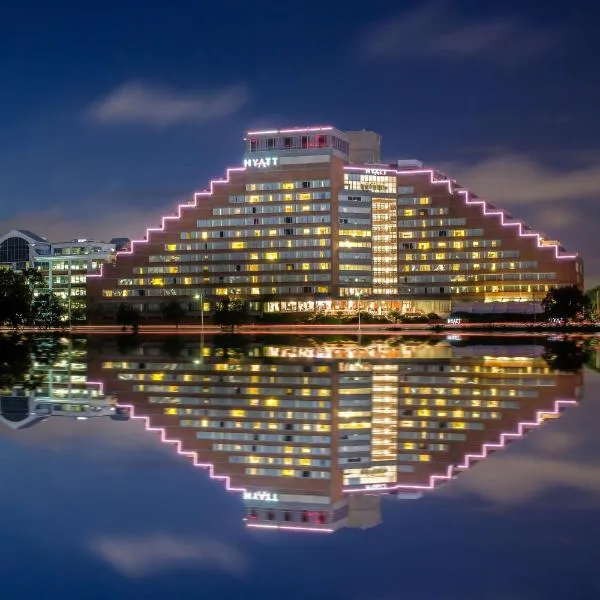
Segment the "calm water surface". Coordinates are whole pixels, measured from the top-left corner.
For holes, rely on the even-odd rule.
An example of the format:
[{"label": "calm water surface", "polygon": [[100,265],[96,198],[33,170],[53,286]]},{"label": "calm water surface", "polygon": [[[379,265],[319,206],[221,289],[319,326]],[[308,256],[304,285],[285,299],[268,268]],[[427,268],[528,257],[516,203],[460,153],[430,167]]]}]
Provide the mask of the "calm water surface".
[{"label": "calm water surface", "polygon": [[600,597],[596,558],[600,555],[600,379],[596,352],[577,341],[533,339],[357,338],[141,337],[100,337],[79,338],[0,338],[0,429],[2,533],[0,547],[3,598],[189,598],[395,600],[447,599],[538,600]]}]

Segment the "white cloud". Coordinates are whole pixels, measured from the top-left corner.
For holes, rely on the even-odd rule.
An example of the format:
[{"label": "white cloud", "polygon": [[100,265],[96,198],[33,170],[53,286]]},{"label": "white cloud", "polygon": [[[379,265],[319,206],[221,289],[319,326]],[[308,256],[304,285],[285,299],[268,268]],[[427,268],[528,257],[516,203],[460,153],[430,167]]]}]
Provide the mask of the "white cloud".
[{"label": "white cloud", "polygon": [[484,160],[471,165],[449,164],[444,168],[448,174],[482,197],[488,197],[493,202],[498,201],[499,205],[545,202],[569,201],[583,198],[593,200],[600,197],[600,162],[574,168],[553,169],[525,155],[513,154],[506,154],[501,156]]},{"label": "white cloud", "polygon": [[245,86],[234,86],[211,92],[195,92],[187,93],[154,86],[140,82],[130,81],[118,87],[101,100],[94,103],[87,109],[86,114],[89,118],[102,123],[134,123],[166,126],[184,122],[199,122],[215,120],[231,115],[239,111],[247,102],[248,94]]},{"label": "white cloud", "polygon": [[163,215],[175,212],[177,202],[167,201],[162,208],[132,207],[130,203],[119,204],[106,202],[92,203],[78,207],[77,212],[64,208],[53,208],[45,210],[18,213],[8,218],[0,220],[0,232],[4,233],[12,229],[27,229],[53,242],[66,241],[79,238],[94,239],[100,241],[108,241],[114,237],[126,237],[138,239],[145,235],[146,228],[159,226]]},{"label": "white cloud", "polygon": [[388,18],[376,24],[368,30],[363,40],[364,50],[372,58],[397,57],[429,57],[447,59],[484,58],[498,62],[512,64],[534,58],[552,46],[556,38],[552,31],[540,29],[533,29],[514,19],[499,17],[489,17],[480,21],[467,20],[455,15],[451,12],[449,3],[435,1],[427,3],[420,3],[418,7],[404,12],[394,18]]},{"label": "white cloud", "polygon": [[468,475],[463,475],[460,480],[461,492],[468,491],[474,493],[492,504],[509,505],[517,505],[529,502],[556,487],[562,487],[593,494],[600,500],[600,468],[596,465],[588,465],[558,457],[546,457],[530,455],[522,457],[504,457],[488,469],[476,465]]},{"label": "white cloud", "polygon": [[135,537],[102,537],[92,540],[88,546],[91,551],[106,561],[115,569],[128,577],[134,578],[147,576],[157,572],[186,566],[218,568],[232,575],[240,575],[246,570],[248,562],[245,556],[230,544],[210,539],[188,539],[165,534]]},{"label": "white cloud", "polygon": [[[439,493],[460,498],[465,494],[475,494],[493,508],[513,507],[525,504],[532,506],[538,499],[543,498],[550,500],[554,491],[561,490],[575,498],[595,506],[600,502],[600,463],[593,458],[598,454],[599,446],[594,424],[600,416],[600,407],[584,399],[578,406],[570,408],[558,419],[550,421],[527,434],[526,438],[501,452],[497,452],[464,473],[456,480],[441,488]],[[586,385],[595,390],[600,380],[596,374],[586,372]]]}]

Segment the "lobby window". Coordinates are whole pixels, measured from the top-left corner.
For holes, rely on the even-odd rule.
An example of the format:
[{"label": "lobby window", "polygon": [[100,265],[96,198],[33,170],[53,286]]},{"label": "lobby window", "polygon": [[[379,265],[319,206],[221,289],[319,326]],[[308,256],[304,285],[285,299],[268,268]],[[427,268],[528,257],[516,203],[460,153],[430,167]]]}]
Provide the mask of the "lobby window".
[{"label": "lobby window", "polygon": [[266,141],[266,148],[269,149],[274,149],[276,146],[276,139],[274,138],[267,138]]},{"label": "lobby window", "polygon": [[293,138],[291,137],[285,137],[284,140],[284,147],[285,149],[289,149],[293,148]]},{"label": "lobby window", "polygon": [[258,140],[255,138],[251,138],[249,141],[249,146],[250,152],[257,152],[258,150]]}]

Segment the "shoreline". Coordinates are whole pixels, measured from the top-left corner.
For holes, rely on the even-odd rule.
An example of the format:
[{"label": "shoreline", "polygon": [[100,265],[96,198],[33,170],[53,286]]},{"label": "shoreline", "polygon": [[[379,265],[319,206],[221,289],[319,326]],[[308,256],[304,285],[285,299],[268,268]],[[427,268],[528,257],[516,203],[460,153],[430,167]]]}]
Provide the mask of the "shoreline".
[{"label": "shoreline", "polygon": [[[395,336],[408,335],[431,336],[467,335],[486,336],[524,336],[573,335],[591,337],[600,336],[600,326],[589,327],[575,326],[564,327],[515,324],[499,324],[490,326],[490,324],[448,325],[429,326],[406,324],[383,325],[379,324],[349,325],[280,324],[258,325],[245,325],[240,327],[233,333],[212,325],[181,325],[177,326],[171,325],[140,325],[137,335],[156,334],[181,335],[190,334],[200,335],[204,334],[211,335],[219,334],[230,335],[305,334],[322,335],[342,334],[347,335],[376,335]],[[132,334],[131,329],[123,330],[121,326],[111,325],[81,325],[68,328],[43,329],[27,327],[17,329],[7,328],[0,328],[0,334],[28,334],[61,333],[66,335],[79,334]]]}]

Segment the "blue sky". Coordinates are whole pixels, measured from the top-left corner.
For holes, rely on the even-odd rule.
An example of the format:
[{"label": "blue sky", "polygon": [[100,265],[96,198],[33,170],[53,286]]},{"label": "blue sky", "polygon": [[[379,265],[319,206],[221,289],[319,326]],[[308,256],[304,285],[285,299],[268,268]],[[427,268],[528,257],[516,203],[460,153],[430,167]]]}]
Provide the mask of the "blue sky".
[{"label": "blue sky", "polygon": [[343,129],[371,128],[383,134],[385,158],[415,158],[442,168],[473,189],[584,256],[589,283],[600,281],[600,257],[595,258],[600,176],[600,121],[597,117],[600,40],[596,31],[600,8],[595,2],[475,1],[467,0],[418,2],[382,0],[371,9],[365,2],[325,0],[270,2],[227,1],[210,3],[187,0],[57,2],[25,1],[0,7],[0,229],[23,226],[55,240],[83,236],[107,237],[139,234],[162,214],[241,159],[243,131],[252,127],[331,123]]}]

